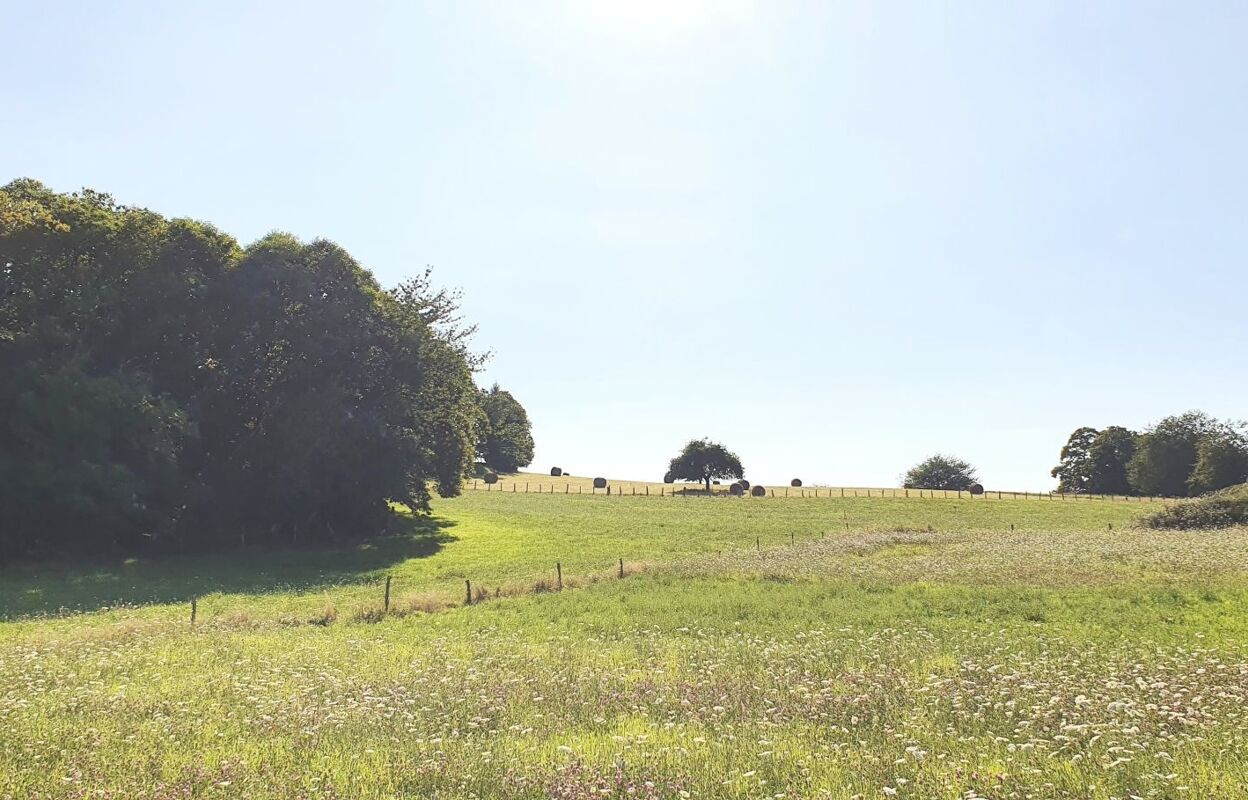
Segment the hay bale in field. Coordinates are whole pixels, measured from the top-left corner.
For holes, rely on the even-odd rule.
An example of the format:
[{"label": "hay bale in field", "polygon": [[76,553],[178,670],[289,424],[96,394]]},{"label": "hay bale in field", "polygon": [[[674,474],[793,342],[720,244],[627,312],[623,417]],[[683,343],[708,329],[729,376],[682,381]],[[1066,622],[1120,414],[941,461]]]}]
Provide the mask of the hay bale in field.
[{"label": "hay bale in field", "polygon": [[802,487],[803,484],[801,480],[797,478],[791,480],[790,486],[796,488]]},{"label": "hay bale in field", "polygon": [[733,496],[743,496],[745,492],[745,488],[739,483],[733,483],[729,488],[729,493]]},{"label": "hay bale in field", "polygon": [[975,495],[980,495],[984,494],[984,488],[981,484],[977,483],[973,483],[969,488],[970,494]]},{"label": "hay bale in field", "polygon": [[665,473],[663,477],[663,484],[673,484],[675,481],[674,477],[670,471]]},{"label": "hay bale in field", "polygon": [[740,479],[737,483],[741,486],[743,490],[750,490],[751,484],[748,480],[744,479]]},{"label": "hay bale in field", "polygon": [[497,474],[492,472],[487,472],[482,479],[484,483],[489,484],[493,484],[497,483],[499,478]]},{"label": "hay bale in field", "polygon": [[552,467],[550,471],[550,477],[560,477],[564,474],[560,467]]},{"label": "hay bale in field", "polygon": [[607,487],[607,479],[600,477],[595,477],[593,480],[593,488],[598,489],[603,489]]},{"label": "hay bale in field", "polygon": [[760,485],[756,485],[751,488],[750,492],[752,496],[757,497],[762,497],[766,496],[766,488]]},{"label": "hay bale in field", "polygon": [[717,480],[713,480],[713,485],[717,486],[720,485],[721,485],[721,481]]}]

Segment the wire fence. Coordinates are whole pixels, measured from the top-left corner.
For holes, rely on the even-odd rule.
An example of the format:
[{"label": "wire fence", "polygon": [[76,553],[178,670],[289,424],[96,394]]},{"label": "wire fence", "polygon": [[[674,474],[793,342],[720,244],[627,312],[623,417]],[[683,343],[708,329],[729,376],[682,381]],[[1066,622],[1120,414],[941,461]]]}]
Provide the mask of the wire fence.
[{"label": "wire fence", "polygon": [[[1011,500],[1036,499],[1056,501],[1103,502],[1165,502],[1174,498],[1142,496],[987,490],[977,495],[967,491],[928,489],[776,486],[764,488],[766,498],[828,498],[833,499],[864,498]],[[476,491],[533,494],[588,494],[609,497],[708,497],[704,489],[686,486],[640,483],[608,484],[604,489],[580,482],[500,481],[492,484],[475,478],[465,488]],[[727,486],[715,486],[711,494],[718,496],[731,496]]]}]

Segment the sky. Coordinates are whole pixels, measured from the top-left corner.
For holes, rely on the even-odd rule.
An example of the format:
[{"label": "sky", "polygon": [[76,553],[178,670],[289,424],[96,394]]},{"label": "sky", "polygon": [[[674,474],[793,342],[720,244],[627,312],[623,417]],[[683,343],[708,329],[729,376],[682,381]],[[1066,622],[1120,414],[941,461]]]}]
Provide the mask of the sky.
[{"label": "sky", "polygon": [[342,244],[388,287],[433,265],[435,282],[464,291],[463,308],[492,358],[477,380],[509,389],[528,408],[537,445],[534,470],[558,465],[575,474],[656,480],[686,440],[708,436],[739,453],[751,481],[890,487],[921,458],[940,451],[972,461],[988,489],[1046,490],[1063,441],[1079,425],[1140,427],[1195,407],[1221,417],[1248,418],[1248,54],[1248,4],[1211,2],[966,2],[812,3],[674,0],[573,2],[0,2],[5,121],[0,127],[0,181],[31,176],[62,192],[95,187],[123,203],[208,221],[247,243],[275,229]]}]

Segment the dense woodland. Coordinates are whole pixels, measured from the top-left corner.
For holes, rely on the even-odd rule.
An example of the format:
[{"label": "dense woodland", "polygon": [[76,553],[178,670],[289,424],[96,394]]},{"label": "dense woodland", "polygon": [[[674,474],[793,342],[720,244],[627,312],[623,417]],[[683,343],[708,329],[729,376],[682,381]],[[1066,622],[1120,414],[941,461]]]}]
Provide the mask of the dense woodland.
[{"label": "dense woodland", "polygon": [[1118,425],[1099,430],[1087,426],[1076,429],[1060,452],[1060,462],[1051,472],[1059,481],[1059,492],[1187,497],[1201,495],[1248,481],[1248,434],[1243,423],[1219,420],[1198,411],[1167,417],[1140,434]]},{"label": "dense woodland", "polygon": [[[29,179],[0,188],[0,463],[0,556],[137,549],[213,549],[251,543],[303,544],[361,536],[384,528],[394,501],[425,510],[433,494],[455,495],[469,472],[511,472],[532,462],[534,445],[527,412],[511,393],[497,386],[480,391],[472,379],[482,360],[468,345],[475,328],[462,322],[456,294],[434,288],[428,270],[388,291],[338,245],[273,233],[246,247],[210,225],[119,205],[103,193],[58,194]],[[1191,412],[1164,419],[1141,434],[1118,426],[1076,429],[1053,471],[1062,492],[1191,496],[1248,481],[1248,438],[1244,426]],[[736,456],[706,441],[692,443],[669,467],[667,481],[741,477]],[[936,456],[908,473],[906,485],[962,488],[976,479],[965,462]]]},{"label": "dense woodland", "polygon": [[[125,548],[205,549],[265,542],[295,544],[347,538],[377,531],[389,518],[391,500],[426,509],[432,494],[455,495],[478,450],[498,451],[472,374],[481,359],[468,349],[472,329],[460,320],[456,295],[432,288],[428,272],[387,291],[343,249],[328,241],[303,242],[276,232],[246,247],[209,224],[117,205],[106,193],[56,194],[35,181],[19,180],[0,189],[0,434],[0,554],[86,552]],[[532,458],[532,441],[522,417],[529,448],[508,451],[515,465]],[[520,426],[509,404],[511,431]]]}]

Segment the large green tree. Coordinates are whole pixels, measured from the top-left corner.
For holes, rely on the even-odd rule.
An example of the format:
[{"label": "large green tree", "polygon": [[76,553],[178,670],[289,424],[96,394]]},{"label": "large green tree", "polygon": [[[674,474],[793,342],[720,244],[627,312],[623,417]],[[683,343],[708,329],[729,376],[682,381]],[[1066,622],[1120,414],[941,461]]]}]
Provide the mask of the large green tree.
[{"label": "large green tree", "polygon": [[514,472],[532,462],[534,451],[534,442],[531,431],[531,424],[526,411],[510,392],[502,389],[496,382],[491,388],[480,393],[480,404],[483,414],[477,446],[478,457],[491,469],[497,472]]},{"label": "large green tree", "polygon": [[1051,472],[1052,476],[1059,479],[1058,491],[1064,493],[1084,493],[1090,491],[1089,486],[1092,480],[1092,466],[1090,456],[1090,449],[1100,433],[1093,427],[1080,427],[1073,432],[1061,450],[1059,463]]},{"label": "large green tree", "polygon": [[1242,425],[1223,422],[1215,429],[1201,438],[1196,447],[1196,460],[1188,480],[1188,488],[1194,494],[1208,493],[1237,484],[1248,482],[1248,438]]},{"label": "large green tree", "polygon": [[720,479],[736,480],[744,478],[744,471],[739,457],[721,444],[712,442],[706,438],[689,441],[679,454],[670,461],[667,475],[674,480],[704,483],[706,491],[710,494],[713,480]]},{"label": "large green tree", "polygon": [[388,293],[347,252],[327,241],[304,242],[275,233],[246,248],[211,226],[119,205],[102,193],[58,194],[25,179],[0,188],[0,367],[5,378],[0,402],[0,543],[11,552],[80,544],[96,548],[147,543],[216,547],[243,540],[310,541],[368,533],[386,521],[391,500],[426,509],[432,490],[454,495],[471,458],[480,415],[466,338],[452,295],[432,290],[427,273]]},{"label": "large green tree", "polygon": [[1217,421],[1203,412],[1193,411],[1181,415],[1166,417],[1138,437],[1135,452],[1128,466],[1128,476],[1132,487],[1141,494],[1174,497],[1188,496],[1192,490],[1189,481],[1196,464],[1198,446],[1201,440],[1218,429]]},{"label": "large green tree", "polygon": [[1098,494],[1121,494],[1126,495],[1135,493],[1128,480],[1128,466],[1136,451],[1138,433],[1120,426],[1109,426],[1100,432],[1093,441],[1088,451],[1089,475],[1087,491]]}]

